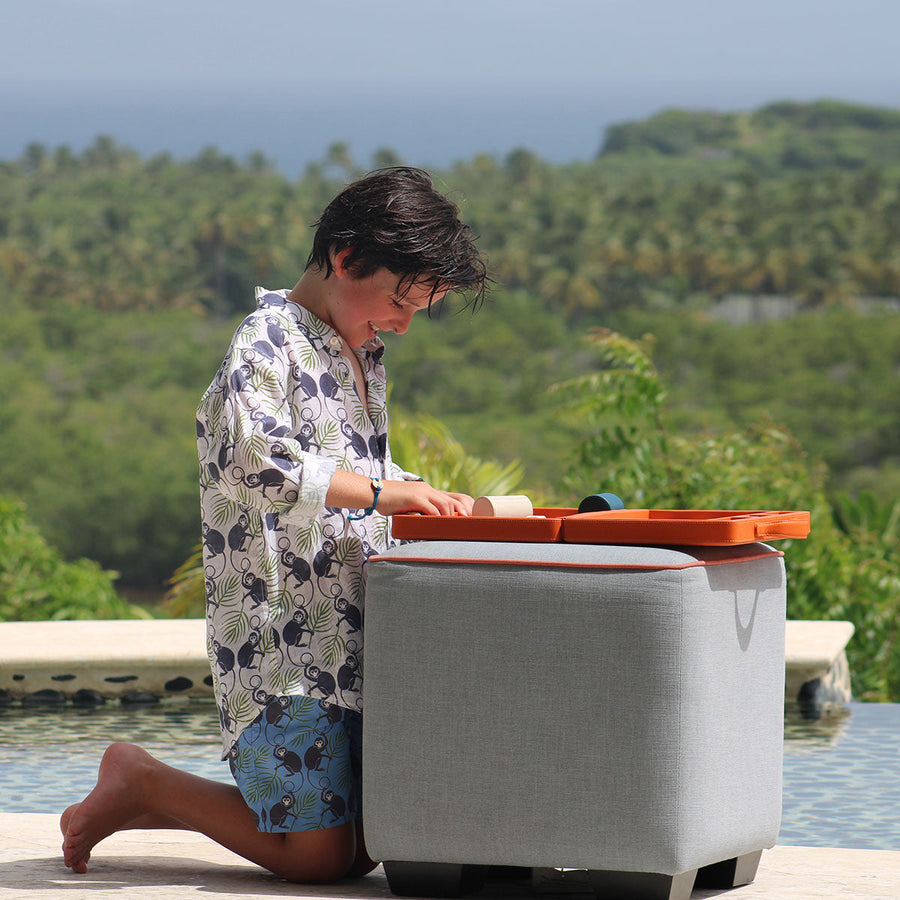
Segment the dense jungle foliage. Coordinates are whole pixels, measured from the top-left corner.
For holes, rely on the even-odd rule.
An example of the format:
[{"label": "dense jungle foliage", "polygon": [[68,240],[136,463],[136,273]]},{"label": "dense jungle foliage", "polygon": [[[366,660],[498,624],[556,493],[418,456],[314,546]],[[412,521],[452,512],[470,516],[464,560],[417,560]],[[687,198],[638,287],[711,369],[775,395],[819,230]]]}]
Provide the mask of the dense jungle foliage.
[{"label": "dense jungle foliage", "polygon": [[814,103],[781,102],[770,104],[755,111],[724,114],[699,111],[667,110],[645,121],[624,123],[608,129],[602,149],[604,153],[639,152],[706,158],[732,159],[772,173],[785,168],[814,170],[829,167],[852,169],[875,165],[894,165],[900,157],[900,110],[846,104],[833,101],[821,101]]},{"label": "dense jungle foliage", "polygon": [[[388,335],[396,454],[409,469],[420,464],[460,479],[466,456],[485,460],[537,501],[569,506],[596,489],[616,490],[628,504],[812,509],[814,536],[790,546],[792,616],[851,618],[857,625],[854,671],[866,696],[900,698],[898,509],[900,505],[900,314],[900,167],[895,163],[899,112],[825,103],[775,104],[750,114],[672,112],[611,129],[596,160],[555,166],[522,149],[500,159],[481,155],[433,175],[479,235],[497,282],[491,299],[475,313],[449,300],[440,317],[422,318],[401,340]],[[317,213],[347,180],[369,168],[402,161],[386,149],[361,166],[340,143],[295,181],[281,176],[260,153],[238,162],[210,148],[191,160],[141,156],[101,136],[84,153],[32,144],[19,159],[0,163],[0,373],[0,478],[20,528],[23,514],[68,561],[85,558],[120,574],[119,589],[161,588],[193,551],[199,528],[193,413],[258,285],[291,287],[304,266]],[[7,611],[15,583],[6,580],[0,617],[24,617]],[[613,344],[593,330],[600,325],[619,333]]]}]

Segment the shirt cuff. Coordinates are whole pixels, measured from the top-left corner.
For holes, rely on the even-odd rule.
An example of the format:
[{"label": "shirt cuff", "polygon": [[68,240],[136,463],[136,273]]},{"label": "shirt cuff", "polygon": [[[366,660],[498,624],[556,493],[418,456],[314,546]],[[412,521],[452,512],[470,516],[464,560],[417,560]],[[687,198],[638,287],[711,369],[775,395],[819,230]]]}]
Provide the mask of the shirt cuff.
[{"label": "shirt cuff", "polygon": [[338,465],[336,460],[325,457],[317,457],[313,455],[305,455],[302,462],[303,470],[298,482],[298,499],[291,509],[280,514],[280,518],[288,522],[295,523],[306,521],[319,515],[326,505],[326,496]]},{"label": "shirt cuff", "polygon": [[403,470],[393,462],[391,462],[391,479],[396,480],[419,482],[424,480],[422,477],[416,474]]}]

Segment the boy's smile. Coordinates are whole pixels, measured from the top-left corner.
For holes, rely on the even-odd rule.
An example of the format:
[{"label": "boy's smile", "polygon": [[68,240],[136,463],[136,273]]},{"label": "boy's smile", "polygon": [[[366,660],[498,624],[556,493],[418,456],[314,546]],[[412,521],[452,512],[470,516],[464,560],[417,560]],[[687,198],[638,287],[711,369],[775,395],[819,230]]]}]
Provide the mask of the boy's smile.
[{"label": "boy's smile", "polygon": [[379,331],[391,331],[403,335],[408,329],[414,313],[428,308],[430,302],[440,299],[445,292],[440,291],[432,297],[431,284],[415,283],[401,296],[398,275],[382,267],[370,276],[356,278],[346,272],[340,280],[342,290],[334,292],[331,308],[333,326],[351,347],[359,347],[367,341],[376,338]]}]

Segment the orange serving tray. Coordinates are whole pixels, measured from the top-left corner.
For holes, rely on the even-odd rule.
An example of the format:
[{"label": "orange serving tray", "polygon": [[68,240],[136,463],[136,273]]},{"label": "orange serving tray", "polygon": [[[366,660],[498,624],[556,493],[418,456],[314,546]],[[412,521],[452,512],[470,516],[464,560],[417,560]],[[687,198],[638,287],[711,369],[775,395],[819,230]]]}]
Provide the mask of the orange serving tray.
[{"label": "orange serving tray", "polygon": [[810,513],[803,511],[680,510],[624,509],[570,515],[563,520],[562,540],[571,543],[609,544],[722,546],[792,538],[797,539],[806,538],[810,530]]},{"label": "orange serving tray", "polygon": [[392,516],[392,535],[399,539],[422,540],[448,540],[498,542],[547,543],[560,542],[564,519],[576,513],[576,508],[534,508],[535,517],[445,516],[429,516],[414,514],[400,514]]},{"label": "orange serving tray", "polygon": [[459,541],[611,544],[724,546],[770,540],[807,538],[810,528],[810,513],[803,511],[682,510],[630,509],[578,513],[574,508],[536,508],[533,518],[512,517],[395,515],[392,520],[392,533],[395,538],[413,540],[455,540]]}]

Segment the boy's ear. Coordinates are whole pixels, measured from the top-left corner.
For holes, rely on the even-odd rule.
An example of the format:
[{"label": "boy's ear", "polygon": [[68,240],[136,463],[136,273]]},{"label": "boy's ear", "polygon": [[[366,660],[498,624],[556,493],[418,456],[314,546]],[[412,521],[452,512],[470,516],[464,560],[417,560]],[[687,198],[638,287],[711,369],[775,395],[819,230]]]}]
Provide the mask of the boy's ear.
[{"label": "boy's ear", "polygon": [[345,263],[353,250],[348,247],[334,253],[332,263],[335,274],[339,277],[346,277],[350,274]]}]

